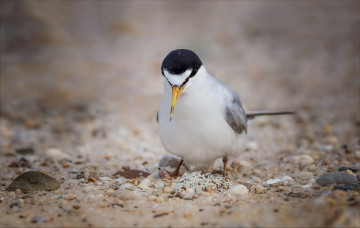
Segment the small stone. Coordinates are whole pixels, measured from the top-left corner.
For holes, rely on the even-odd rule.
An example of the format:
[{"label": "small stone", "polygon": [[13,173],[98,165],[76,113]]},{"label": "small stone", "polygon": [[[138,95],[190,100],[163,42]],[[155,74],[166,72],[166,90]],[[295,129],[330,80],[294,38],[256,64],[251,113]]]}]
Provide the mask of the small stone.
[{"label": "small stone", "polygon": [[266,192],[266,188],[265,188],[259,184],[256,184],[252,186],[251,185],[250,190],[256,194],[264,194]]},{"label": "small stone", "polygon": [[234,195],[247,195],[248,193],[248,188],[247,190],[246,186],[240,184],[236,184],[236,185],[230,187],[225,193],[231,194]]},{"label": "small stone", "polygon": [[327,124],[326,123],[323,127],[324,132],[329,134],[332,133],[333,129],[331,125]]},{"label": "small stone", "polygon": [[88,177],[88,182],[93,182],[93,183],[97,181],[97,179],[95,177],[91,176]]},{"label": "small stone", "polygon": [[291,193],[285,194],[285,196],[295,198],[299,198],[304,199],[308,197],[304,194],[299,192],[295,193],[293,192],[289,192]]},{"label": "small stone", "polygon": [[136,187],[132,184],[130,183],[124,183],[126,184],[122,184],[120,187],[120,189],[125,190],[125,189],[128,190],[135,190]]},{"label": "small stone", "polygon": [[286,183],[291,182],[294,180],[291,177],[287,176],[282,176],[284,177],[274,179],[270,179],[263,183],[265,184],[262,185],[267,186],[277,184],[288,184]]},{"label": "small stone", "polygon": [[152,183],[152,180],[149,178],[145,178],[145,179],[141,181],[141,183],[137,186],[143,190],[145,190],[149,188],[151,183]]},{"label": "small stone", "polygon": [[20,167],[20,164],[17,162],[11,162],[8,166],[8,167],[15,168]]},{"label": "small stone", "polygon": [[27,159],[23,158],[20,158],[19,163],[21,167],[25,167],[30,168],[31,167],[30,163]]},{"label": "small stone", "polygon": [[309,155],[305,154],[301,155],[296,155],[289,158],[290,162],[291,162],[297,165],[304,166],[312,164],[314,162],[313,158]]},{"label": "small stone", "polygon": [[354,173],[358,172],[358,169],[354,168],[346,167],[341,167],[337,170],[339,171],[342,172],[340,171],[345,171],[349,170],[353,172]]},{"label": "small stone", "polygon": [[252,141],[250,143],[249,141],[246,145],[245,150],[248,151],[256,151],[258,148],[258,144],[256,142]]},{"label": "small stone", "polygon": [[74,194],[68,194],[66,195],[65,195],[64,199],[68,201],[74,200],[76,197]]},{"label": "small stone", "polygon": [[76,210],[80,209],[80,206],[78,205],[73,205],[72,208]]},{"label": "small stone", "polygon": [[26,128],[31,129],[35,129],[39,128],[40,125],[39,124],[36,120],[31,119],[27,119],[29,120],[26,120],[25,124]]},{"label": "small stone", "polygon": [[62,164],[63,169],[64,168],[69,168],[70,166],[68,163],[64,162]]},{"label": "small stone", "polygon": [[351,190],[360,191],[360,183],[356,183],[354,184],[339,184],[334,186],[334,189],[337,189],[345,191]]},{"label": "small stone", "polygon": [[19,176],[11,183],[7,189],[7,191],[15,191],[16,189],[20,189],[25,193],[33,191],[38,191],[42,190],[51,191],[58,189],[60,187],[60,183],[55,179],[43,173],[35,171],[29,171],[24,173]]},{"label": "small stone", "polygon": [[165,182],[161,180],[156,180],[154,187],[158,189],[163,189],[165,185]]},{"label": "small stone", "polygon": [[356,174],[350,170],[348,170],[344,171],[348,174],[350,174],[356,177]]},{"label": "small stone", "polygon": [[113,176],[119,175],[126,178],[127,179],[134,179],[142,177],[147,177],[151,174],[150,173],[140,170],[124,169],[124,168],[128,168],[127,167],[123,167],[123,169],[125,170],[120,170],[113,174]]},{"label": "small stone", "polygon": [[211,194],[215,193],[215,192],[212,188],[206,187],[205,189],[204,187],[204,192],[207,192]]},{"label": "small stone", "polygon": [[12,208],[16,207],[20,207],[20,204],[16,202],[9,205],[11,206],[8,207]]},{"label": "small stone", "polygon": [[59,160],[66,158],[68,158],[68,155],[64,153],[60,150],[55,148],[51,148],[46,151],[46,156],[52,159]]},{"label": "small stone", "polygon": [[164,216],[169,214],[169,212],[162,212],[164,213],[159,213],[154,215],[153,218],[156,218]]},{"label": "small stone", "polygon": [[323,175],[323,176],[316,180],[316,183],[322,186],[334,184],[348,184],[357,183],[358,181],[356,177],[356,176],[346,173],[331,173],[329,174]]},{"label": "small stone", "polygon": [[313,178],[311,178],[308,183],[308,184],[300,186],[305,189],[308,188],[312,187],[315,182],[315,179]]},{"label": "small stone", "polygon": [[133,191],[129,191],[124,189],[120,189],[116,191],[111,195],[118,198],[121,200],[132,200],[137,198],[139,196]]},{"label": "small stone", "polygon": [[245,173],[245,172],[250,170],[251,168],[251,166],[249,162],[245,161],[233,161],[230,166],[232,168],[238,172],[241,173]]},{"label": "small stone", "polygon": [[17,148],[16,153],[23,155],[35,154],[34,153],[34,149],[32,148],[20,148],[22,149],[18,149]]},{"label": "small stone", "polygon": [[111,205],[114,209],[115,206],[123,208],[125,206],[122,204],[116,203],[112,203]]},{"label": "small stone", "polygon": [[36,216],[32,218],[31,223],[40,223],[46,221],[46,218],[42,216]]}]

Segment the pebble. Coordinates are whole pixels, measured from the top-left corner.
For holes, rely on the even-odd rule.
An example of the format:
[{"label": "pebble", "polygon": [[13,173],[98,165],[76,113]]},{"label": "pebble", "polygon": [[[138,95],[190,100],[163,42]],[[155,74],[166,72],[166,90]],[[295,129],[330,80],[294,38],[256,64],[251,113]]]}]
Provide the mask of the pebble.
[{"label": "pebble", "polygon": [[154,187],[158,189],[163,189],[165,185],[165,183],[161,180],[157,180],[155,183]]},{"label": "pebble", "polygon": [[289,159],[289,161],[297,165],[304,166],[311,164],[315,161],[313,159],[310,155],[304,154],[303,155],[299,155],[291,156]]},{"label": "pebble", "polygon": [[149,189],[150,185],[151,183],[152,185],[152,180],[149,178],[144,178],[146,179],[142,180],[138,186],[140,188],[143,190]]},{"label": "pebble", "polygon": [[356,177],[356,176],[346,173],[332,173],[324,175],[316,180],[316,183],[322,186],[333,184],[346,184],[357,183],[358,181]]},{"label": "pebble", "polygon": [[170,154],[166,154],[162,156],[159,162],[159,167],[171,167],[176,168],[179,164],[181,159],[180,158]]},{"label": "pebble", "polygon": [[334,189],[337,189],[345,191],[352,190],[360,191],[360,183],[355,183],[353,184],[339,184],[334,186]]},{"label": "pebble", "polygon": [[46,221],[46,218],[42,216],[36,216],[32,218],[31,223],[40,223]]},{"label": "pebble", "polygon": [[274,179],[270,179],[263,183],[264,186],[267,186],[275,184],[286,184],[293,181],[293,179],[291,177],[287,176],[282,176],[284,177]]},{"label": "pebble", "polygon": [[232,195],[247,195],[249,190],[244,185],[240,184],[238,184],[231,186],[227,191],[226,189],[225,193],[228,193]]},{"label": "pebble", "polygon": [[193,191],[198,194],[202,193],[206,188],[210,188],[216,192],[221,192],[225,190],[229,189],[229,180],[221,176],[215,176],[210,173],[203,171],[197,171],[187,175],[183,175],[177,182],[173,190],[173,191],[178,192],[185,192],[191,189]]},{"label": "pebble", "polygon": [[76,195],[72,194],[68,194],[64,196],[64,199],[68,201],[74,200],[76,197]]},{"label": "pebble", "polygon": [[315,179],[313,178],[311,178],[308,184],[300,186],[305,189],[308,188],[312,187],[315,182]]},{"label": "pebble", "polygon": [[232,168],[238,172],[241,173],[245,173],[245,172],[250,170],[251,168],[251,166],[249,162],[245,161],[233,161],[230,166]]},{"label": "pebble", "polygon": [[22,149],[18,149],[17,148],[16,153],[23,155],[35,154],[34,153],[34,149],[32,148],[20,148]]},{"label": "pebble", "polygon": [[16,202],[9,205],[11,206],[8,207],[12,208],[16,207],[20,207],[20,204]]},{"label": "pebble", "polygon": [[247,143],[245,147],[245,150],[248,151],[254,151],[258,150],[258,144],[256,142],[252,141],[251,141]]},{"label": "pebble", "polygon": [[120,170],[113,174],[114,176],[119,175],[126,178],[127,179],[134,179],[144,177],[146,178],[147,177],[151,174],[145,171],[132,169],[127,169],[129,170]]},{"label": "pebble", "polygon": [[113,196],[120,199],[121,200],[131,200],[135,199],[139,197],[137,193],[134,191],[130,191],[122,189],[120,189],[116,191],[111,195]]},{"label": "pebble", "polygon": [[256,185],[252,185],[250,188],[250,190],[256,194],[264,194],[266,192],[266,188],[265,188],[259,184],[254,184]]},{"label": "pebble", "polygon": [[42,190],[51,191],[58,189],[60,187],[60,183],[55,179],[43,173],[35,171],[29,171],[24,173],[19,176],[11,183],[7,189],[7,191],[15,191],[16,189],[20,189],[25,193],[33,191],[38,191]]},{"label": "pebble", "polygon": [[354,168],[346,167],[341,167],[337,170],[341,172],[342,171],[350,170],[351,171],[354,173],[358,172],[358,169]]},{"label": "pebble", "polygon": [[46,156],[53,159],[58,160],[65,159],[63,158],[68,158],[68,155],[64,153],[60,150],[55,148],[51,148],[46,151]]},{"label": "pebble", "polygon": [[135,190],[136,188],[133,184],[129,183],[125,183],[121,185],[120,188],[122,190]]}]

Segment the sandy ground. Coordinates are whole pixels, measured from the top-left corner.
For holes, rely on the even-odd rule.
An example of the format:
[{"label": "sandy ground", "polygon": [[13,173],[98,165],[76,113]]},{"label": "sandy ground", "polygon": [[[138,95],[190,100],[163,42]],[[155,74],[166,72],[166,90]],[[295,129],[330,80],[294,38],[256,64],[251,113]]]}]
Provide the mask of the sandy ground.
[{"label": "sandy ground", "polygon": [[[163,226],[331,226],[335,227],[360,226],[360,194],[358,190],[347,191],[335,190],[333,185],[325,187],[313,183],[322,175],[336,171],[343,166],[360,169],[360,151],[359,128],[360,124],[359,33],[360,14],[358,1],[213,1],[207,2],[117,1],[1,1],[1,85],[0,170],[0,226],[38,226],[42,227],[119,226]],[[249,190],[248,194],[236,195],[206,192],[191,198],[172,197],[171,191],[176,180],[156,179],[149,186],[141,188],[139,184],[143,178],[124,181],[116,172],[130,168],[155,173],[162,155],[167,154],[159,139],[155,118],[162,94],[161,62],[168,52],[177,48],[188,48],[197,52],[209,72],[239,93],[246,110],[273,109],[295,110],[297,114],[291,117],[261,117],[249,122],[248,133],[241,140],[243,151],[239,157],[233,158],[228,177],[231,182],[245,185]],[[62,185],[57,191],[26,193],[5,191],[6,187],[20,174],[30,170],[40,171],[57,179]],[[291,176],[289,181],[266,186],[266,180]],[[18,149],[32,148],[34,153],[22,154]],[[221,161],[216,161],[213,170],[221,170]]]}]

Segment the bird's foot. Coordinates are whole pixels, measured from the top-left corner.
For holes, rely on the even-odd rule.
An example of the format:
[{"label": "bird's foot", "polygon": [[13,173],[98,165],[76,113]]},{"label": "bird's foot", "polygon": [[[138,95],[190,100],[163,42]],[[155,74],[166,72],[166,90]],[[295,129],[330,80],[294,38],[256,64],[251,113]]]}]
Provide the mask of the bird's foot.
[{"label": "bird's foot", "polygon": [[159,168],[160,176],[162,176],[161,173],[162,172],[166,172],[169,177],[172,178],[177,178],[179,175],[179,171],[181,166],[183,162],[183,160],[182,158],[179,164],[176,169],[177,170],[175,170],[171,172],[165,169],[163,169]]}]

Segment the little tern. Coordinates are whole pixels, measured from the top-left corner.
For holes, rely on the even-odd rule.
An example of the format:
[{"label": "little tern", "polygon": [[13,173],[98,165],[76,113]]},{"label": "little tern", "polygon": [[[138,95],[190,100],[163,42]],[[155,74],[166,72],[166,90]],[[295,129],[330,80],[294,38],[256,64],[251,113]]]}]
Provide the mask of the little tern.
[{"label": "little tern", "polygon": [[236,149],[236,143],[239,137],[243,133],[247,133],[247,120],[260,115],[274,115],[293,114],[293,112],[283,111],[278,112],[270,111],[261,111],[245,112],[243,108],[239,97],[237,93],[211,76],[206,70],[200,59],[193,51],[185,49],[177,49],[169,53],[162,62],[161,70],[164,77],[163,81],[164,85],[164,92],[157,118],[159,125],[159,134],[163,145],[167,151],[181,158],[178,166],[172,174],[177,177],[180,167],[184,161],[187,166],[192,167],[204,167],[209,165],[217,159],[222,157],[224,162],[223,175],[225,176],[226,168],[228,157],[233,154]]}]

